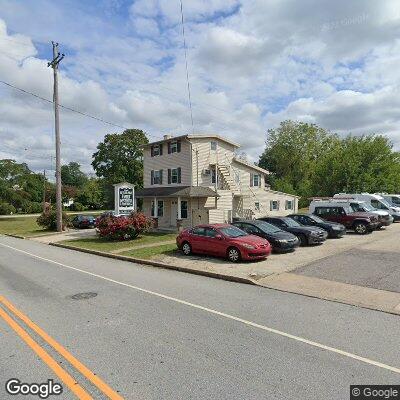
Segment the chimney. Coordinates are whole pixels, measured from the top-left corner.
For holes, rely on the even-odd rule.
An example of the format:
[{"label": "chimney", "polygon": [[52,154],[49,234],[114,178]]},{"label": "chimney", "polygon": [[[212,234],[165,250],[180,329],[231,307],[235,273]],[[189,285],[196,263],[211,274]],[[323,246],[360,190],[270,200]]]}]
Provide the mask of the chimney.
[{"label": "chimney", "polygon": [[167,134],[165,135],[164,136],[164,140],[167,140],[172,138],[172,135]]}]

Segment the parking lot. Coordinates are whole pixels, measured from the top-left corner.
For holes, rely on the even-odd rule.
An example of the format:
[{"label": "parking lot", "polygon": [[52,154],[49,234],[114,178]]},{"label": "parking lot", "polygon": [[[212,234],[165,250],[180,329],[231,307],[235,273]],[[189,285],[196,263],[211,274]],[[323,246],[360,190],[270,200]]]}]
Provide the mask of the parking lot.
[{"label": "parking lot", "polygon": [[222,259],[194,255],[186,257],[181,254],[176,255],[160,256],[157,260],[170,264],[194,270],[208,271],[237,277],[250,279],[260,285],[322,298],[346,302],[351,304],[364,305],[372,308],[389,310],[400,313],[400,224],[396,223],[385,229],[379,230],[367,235],[360,235],[349,233],[340,239],[329,239],[322,245],[302,247],[291,253],[281,254],[272,254],[267,260],[234,264]]}]

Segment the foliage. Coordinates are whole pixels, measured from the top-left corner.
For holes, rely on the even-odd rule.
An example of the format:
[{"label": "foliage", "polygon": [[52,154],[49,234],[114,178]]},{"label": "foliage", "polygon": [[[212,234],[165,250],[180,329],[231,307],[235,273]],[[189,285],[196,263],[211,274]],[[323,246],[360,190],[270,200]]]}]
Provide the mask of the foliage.
[{"label": "foliage", "polygon": [[110,240],[129,240],[137,238],[138,235],[149,230],[152,225],[152,220],[141,213],[133,213],[128,216],[120,216],[116,217],[112,216],[101,216],[96,219],[96,226],[100,237],[106,238]]},{"label": "foliage", "polygon": [[76,201],[68,208],[72,211],[83,211],[87,208],[84,205],[79,202]]},{"label": "foliage", "polygon": [[[38,225],[50,230],[56,230],[57,228],[57,217],[56,210],[49,210],[49,211],[41,214],[37,219],[37,223]],[[64,229],[70,224],[70,220],[68,216],[64,211],[62,214],[62,228]]]},{"label": "foliage", "polygon": [[85,185],[88,179],[84,172],[80,171],[80,164],[76,162],[71,162],[67,165],[63,165],[61,168],[61,178],[63,185],[72,186],[72,187],[81,188]]},{"label": "foliage", "polygon": [[10,204],[5,202],[1,202],[0,205],[0,215],[6,215],[13,214],[17,211],[16,210],[14,206]]},{"label": "foliage", "polygon": [[131,183],[138,187],[142,187],[143,173],[143,154],[142,145],[149,143],[146,135],[142,130],[136,129],[127,129],[121,134],[107,134],[102,142],[97,145],[97,150],[93,155],[92,165],[98,177],[102,177],[110,184],[126,181]]},{"label": "foliage", "polygon": [[[106,202],[105,197],[104,186],[104,182],[100,179],[90,178],[82,189],[78,193],[75,199],[90,209],[99,209],[103,208]],[[112,204],[108,207],[111,208]]]},{"label": "foliage", "polygon": [[43,209],[43,204],[39,202],[27,202],[23,209],[24,212],[30,214],[41,213]]},{"label": "foliage", "polygon": [[271,172],[270,183],[273,188],[302,196],[300,206],[308,205],[308,198],[314,196],[330,196],[339,192],[400,192],[400,155],[392,149],[389,139],[382,135],[356,136],[349,135],[342,138],[315,125],[301,122],[283,121],[278,128],[269,130],[266,148],[259,161],[259,165]]}]

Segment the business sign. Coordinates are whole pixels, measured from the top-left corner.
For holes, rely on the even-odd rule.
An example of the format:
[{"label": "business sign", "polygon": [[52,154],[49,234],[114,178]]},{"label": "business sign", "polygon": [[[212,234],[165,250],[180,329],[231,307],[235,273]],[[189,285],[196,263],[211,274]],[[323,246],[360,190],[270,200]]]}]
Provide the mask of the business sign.
[{"label": "business sign", "polygon": [[135,208],[134,185],[125,182],[114,185],[115,195],[115,213],[118,215],[125,214],[129,214],[136,209]]}]

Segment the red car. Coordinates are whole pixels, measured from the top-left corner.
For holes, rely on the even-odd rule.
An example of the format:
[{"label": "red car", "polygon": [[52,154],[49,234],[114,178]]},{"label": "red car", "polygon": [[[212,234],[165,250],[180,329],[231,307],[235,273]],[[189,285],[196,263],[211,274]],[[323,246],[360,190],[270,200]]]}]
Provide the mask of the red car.
[{"label": "red car", "polygon": [[237,227],[227,224],[214,224],[210,225],[200,225],[193,228],[184,230],[178,235],[176,240],[178,248],[186,255],[193,253],[197,253],[217,256],[222,257],[227,257],[232,263],[241,260],[263,259],[270,255],[272,248],[270,244],[267,240],[254,235],[250,235]]}]

